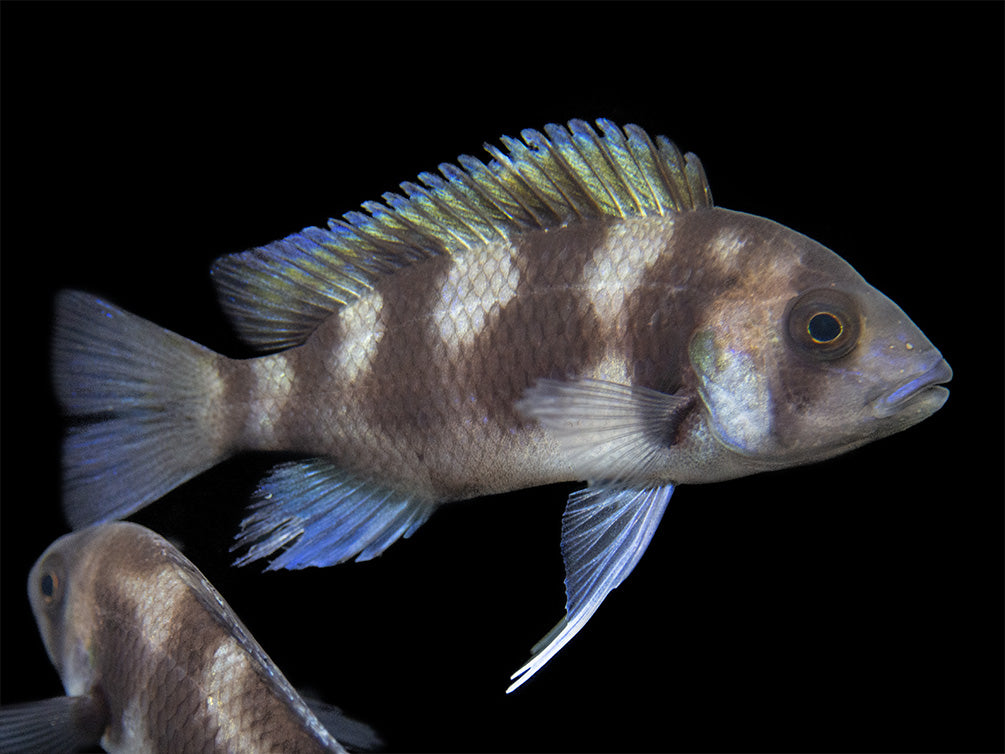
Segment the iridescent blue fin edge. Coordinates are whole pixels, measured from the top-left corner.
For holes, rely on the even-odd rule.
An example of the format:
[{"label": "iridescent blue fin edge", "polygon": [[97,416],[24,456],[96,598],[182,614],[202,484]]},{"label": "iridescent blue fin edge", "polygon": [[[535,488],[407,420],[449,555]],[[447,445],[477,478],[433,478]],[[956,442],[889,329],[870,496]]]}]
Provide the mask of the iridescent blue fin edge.
[{"label": "iridescent blue fin edge", "polygon": [[539,670],[574,636],[583,628],[609,593],[623,582],[641,558],[658,527],[674,489],[673,484],[637,490],[599,485],[588,487],[570,495],[563,519],[562,549],[566,570],[567,615],[532,648],[532,658],[512,675],[507,694],[518,688]]},{"label": "iridescent blue fin edge", "polygon": [[268,565],[267,570],[330,566],[351,559],[363,561],[376,557],[400,537],[408,537],[429,518],[436,506],[425,501],[413,499],[343,471],[323,458],[277,465],[260,484],[232,549],[249,548],[234,564],[243,565],[279,553]]}]

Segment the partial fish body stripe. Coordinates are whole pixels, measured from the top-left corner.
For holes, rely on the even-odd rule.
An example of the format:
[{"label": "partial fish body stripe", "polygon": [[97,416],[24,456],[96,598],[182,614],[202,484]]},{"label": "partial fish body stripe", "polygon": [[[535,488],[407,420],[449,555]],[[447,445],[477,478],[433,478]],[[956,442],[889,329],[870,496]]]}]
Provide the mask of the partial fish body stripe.
[{"label": "partial fish body stripe", "polygon": [[494,243],[477,251],[454,257],[431,314],[437,334],[446,347],[448,358],[463,358],[465,352],[489,324],[492,317],[498,317],[501,310],[517,295],[520,278],[519,270],[512,260],[513,247],[507,243]]},{"label": "partial fish body stripe", "polygon": [[238,651],[232,642],[222,642],[214,654],[211,662],[206,669],[204,687],[207,692],[205,706],[206,714],[216,721],[215,746],[221,750],[239,751],[238,745],[242,743],[242,732],[234,716],[227,712],[242,704],[242,692],[248,683],[251,669],[246,655]]},{"label": "partial fish body stripe", "polygon": [[152,652],[160,654],[170,650],[170,642],[177,639],[177,629],[170,617],[184,615],[186,610],[185,601],[190,598],[187,587],[173,574],[164,570],[135,574],[126,578],[121,592],[124,597],[132,602],[131,611],[137,628]]},{"label": "partial fish body stripe", "polygon": [[254,380],[247,417],[250,426],[246,426],[245,430],[250,436],[259,438],[260,442],[267,445],[273,444],[277,441],[278,424],[291,394],[294,378],[294,368],[286,354],[280,353],[250,361],[250,367]]},{"label": "partial fish body stripe", "polygon": [[355,384],[370,371],[376,353],[380,345],[384,330],[381,324],[380,316],[383,308],[383,300],[379,292],[373,291],[353,305],[343,310],[339,317],[338,336],[339,345],[332,350],[332,362],[333,372],[341,382],[347,385]]},{"label": "partial fish body stripe", "polygon": [[620,342],[631,323],[628,321],[626,303],[636,292],[655,263],[665,251],[671,241],[674,223],[672,219],[652,219],[647,221],[630,220],[609,227],[603,243],[594,248],[592,257],[583,270],[582,287],[587,298],[603,325],[604,336]]},{"label": "partial fish body stripe", "polygon": [[725,267],[733,262],[749,240],[741,229],[729,227],[714,236],[707,247],[708,253],[707,257],[708,263]]},{"label": "partial fish body stripe", "polygon": [[216,738],[218,719],[205,709],[202,698],[206,686],[205,661],[218,647],[227,645],[231,641],[224,627],[211,618],[194,598],[188,584],[179,579],[173,568],[149,562],[143,570],[124,576],[117,597],[119,625],[110,629],[112,634],[98,637],[97,643],[103,647],[104,666],[115,669],[109,674],[109,683],[123,695],[112,704],[124,704],[122,726],[109,734],[113,741],[119,733],[121,745],[129,745],[133,735],[157,748],[167,745],[203,746]]},{"label": "partial fish body stripe", "polygon": [[628,305],[646,279],[652,267],[666,251],[672,239],[674,221],[669,218],[654,218],[646,221],[630,220],[609,227],[604,242],[594,249],[592,258],[583,269],[581,287],[600,324],[600,337],[607,346],[603,359],[585,375],[592,379],[609,381],[621,384],[631,384],[633,377],[630,371],[624,347],[626,335],[632,326]]}]

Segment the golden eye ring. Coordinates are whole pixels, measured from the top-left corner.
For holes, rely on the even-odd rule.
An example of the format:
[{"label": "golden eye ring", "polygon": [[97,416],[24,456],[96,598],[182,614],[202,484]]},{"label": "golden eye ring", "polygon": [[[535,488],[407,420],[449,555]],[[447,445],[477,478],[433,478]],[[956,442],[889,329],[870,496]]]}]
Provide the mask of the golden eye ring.
[{"label": "golden eye ring", "polygon": [[789,341],[798,352],[815,360],[831,361],[842,357],[853,351],[858,342],[861,328],[857,305],[851,296],[841,291],[827,288],[810,290],[796,297],[789,305],[785,314]]},{"label": "golden eye ring", "polygon": [[807,334],[814,343],[829,344],[841,337],[844,329],[843,323],[838,314],[827,311],[821,311],[812,315],[807,322]]}]

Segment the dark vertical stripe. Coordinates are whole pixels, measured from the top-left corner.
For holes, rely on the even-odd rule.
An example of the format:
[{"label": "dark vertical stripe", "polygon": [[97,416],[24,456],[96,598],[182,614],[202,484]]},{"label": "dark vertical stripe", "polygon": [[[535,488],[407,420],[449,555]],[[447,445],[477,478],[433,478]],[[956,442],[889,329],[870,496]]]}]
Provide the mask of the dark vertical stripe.
[{"label": "dark vertical stripe", "polygon": [[[107,544],[102,543],[100,562],[93,570],[99,581],[93,585],[100,630],[93,643],[101,681],[114,720],[110,736],[112,744],[121,738],[123,713],[135,704],[156,747],[163,751],[216,751],[215,740],[220,728],[218,717],[207,708],[207,676],[219,647],[226,645],[229,652],[245,654],[248,670],[227,690],[236,698],[226,710],[246,744],[237,746],[243,750],[316,751],[324,750],[257,663],[233,638],[234,617],[220,611],[214,595],[200,592],[199,572],[166,544],[151,535],[137,537],[135,530],[117,530]],[[147,590],[158,575],[183,585],[182,596],[173,602],[161,601]],[[140,632],[145,619],[169,632],[160,646]],[[182,580],[181,570],[191,575]]]},{"label": "dark vertical stripe", "polygon": [[503,307],[498,318],[476,339],[471,355],[464,365],[463,377],[477,398],[477,410],[486,412],[503,429],[521,427],[526,421],[513,407],[527,388],[538,378],[564,378],[578,373],[601,361],[606,347],[601,340],[601,323],[577,286],[596,248],[604,244],[607,233],[607,223],[592,222],[550,231],[533,232],[519,240],[517,255],[520,278],[516,296]]}]

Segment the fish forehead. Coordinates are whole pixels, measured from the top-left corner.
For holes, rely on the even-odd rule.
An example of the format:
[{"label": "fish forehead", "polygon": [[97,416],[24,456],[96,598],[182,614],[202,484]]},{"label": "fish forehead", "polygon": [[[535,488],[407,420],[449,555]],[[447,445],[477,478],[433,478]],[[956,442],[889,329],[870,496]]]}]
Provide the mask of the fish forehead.
[{"label": "fish forehead", "polygon": [[[689,212],[679,218],[674,250],[677,264],[685,274],[692,275],[687,281],[691,286],[721,291],[742,286],[748,290],[794,278],[803,267],[821,267],[820,255],[842,261],[839,257],[811,239],[771,220],[758,216],[721,208]],[[793,281],[792,287],[798,288],[800,283]]]}]

